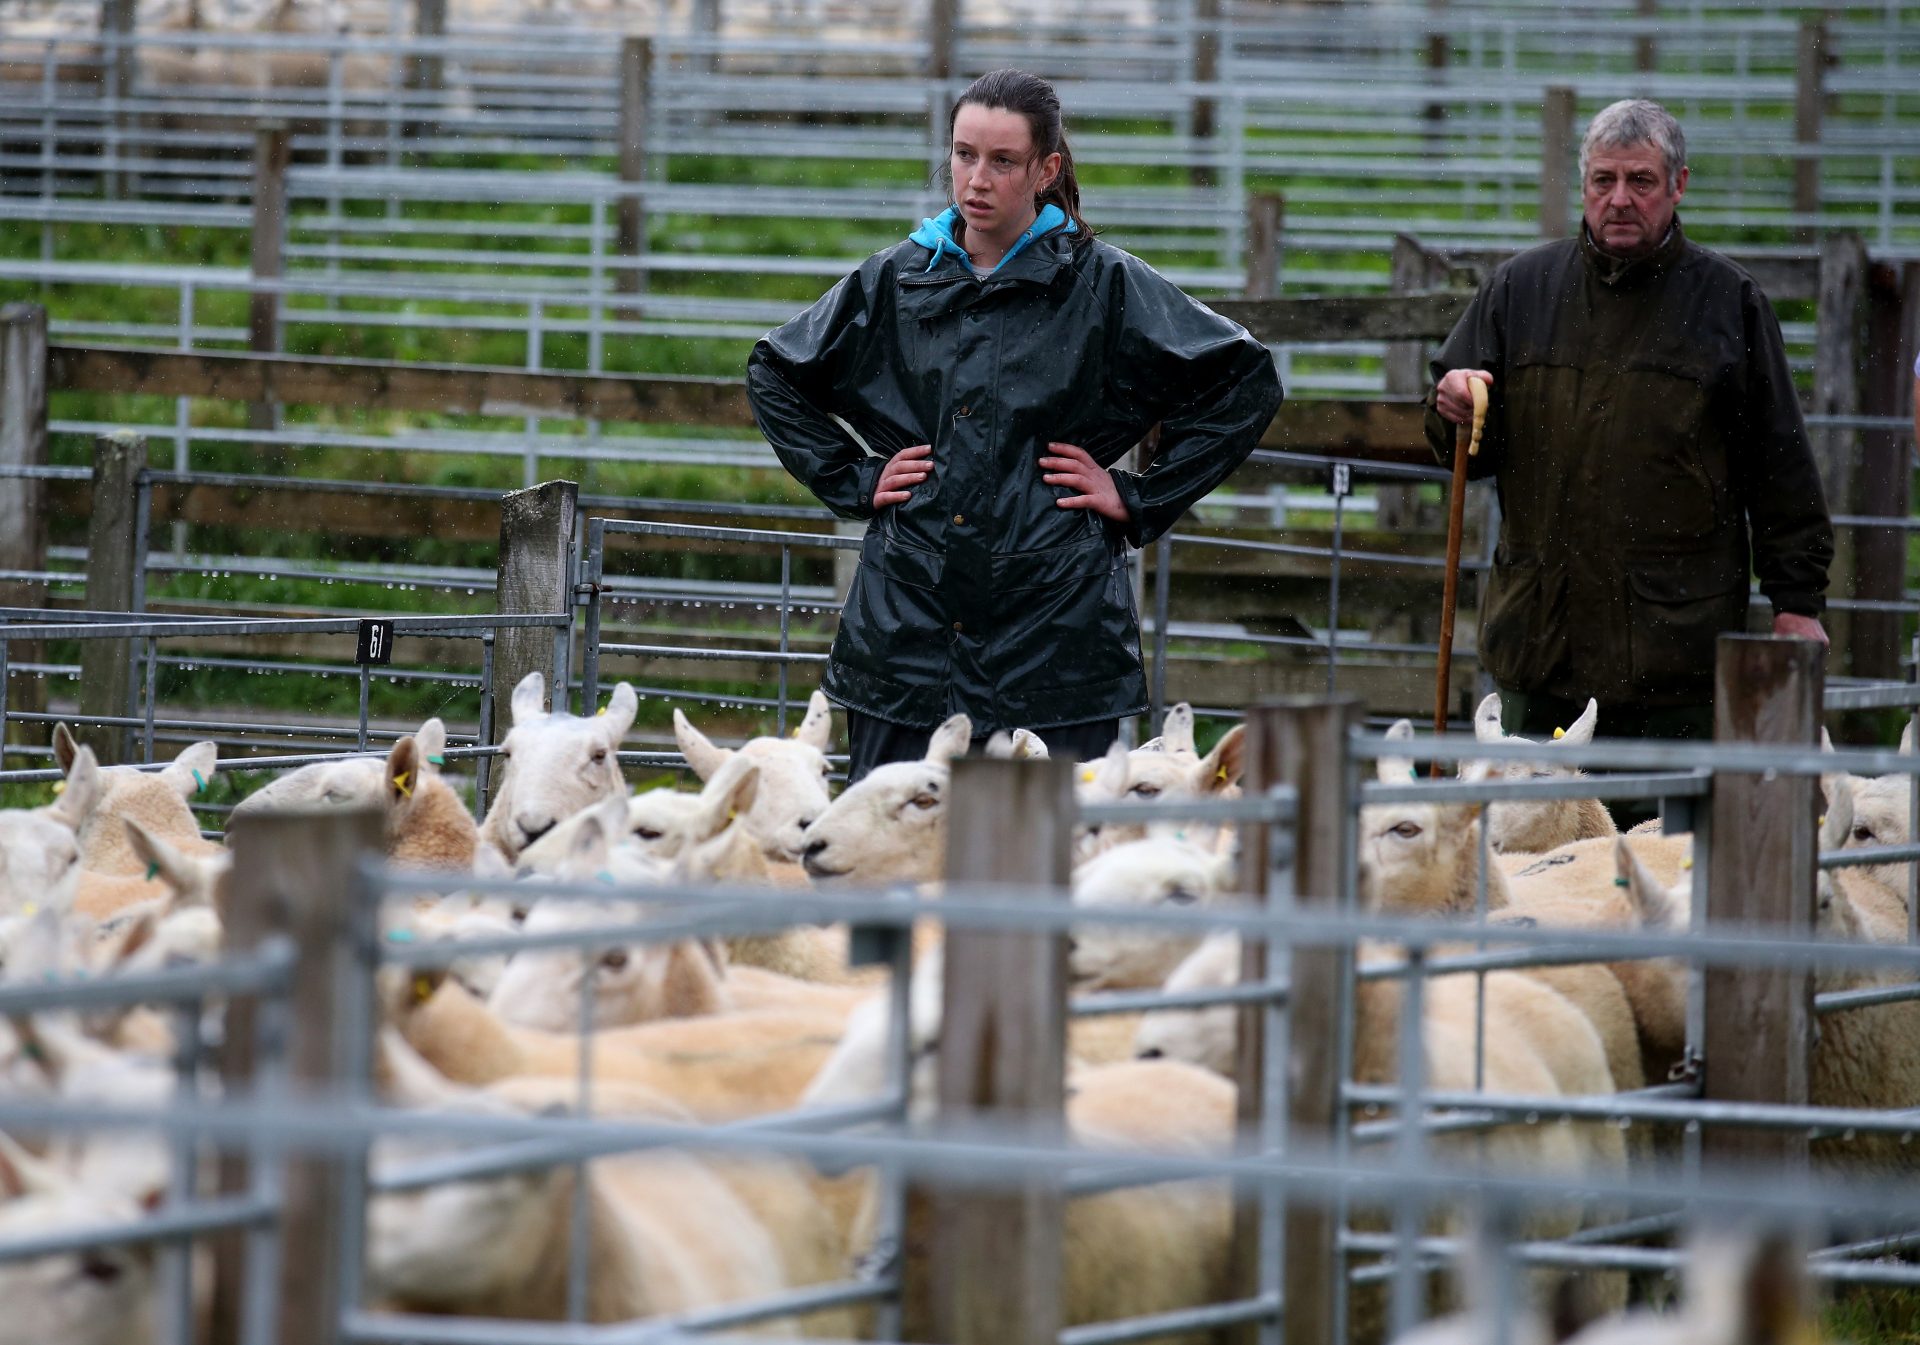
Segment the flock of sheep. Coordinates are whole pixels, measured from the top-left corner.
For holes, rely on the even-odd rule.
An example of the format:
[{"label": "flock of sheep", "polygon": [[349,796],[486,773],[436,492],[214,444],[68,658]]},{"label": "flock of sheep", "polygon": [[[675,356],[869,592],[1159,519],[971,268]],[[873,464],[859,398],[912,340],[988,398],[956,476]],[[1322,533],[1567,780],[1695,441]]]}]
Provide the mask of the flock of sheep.
[{"label": "flock of sheep", "polygon": [[[447,733],[432,719],[386,754],[303,767],[248,796],[231,817],[348,806],[379,808],[393,865],[446,873],[448,895],[387,905],[386,940],[517,937],[648,917],[650,886],[939,883],[944,867],[951,762],[970,742],[963,715],[934,731],[924,760],[883,766],[833,798],[828,787],[829,705],[817,692],[794,735],[720,748],[675,711],[677,740],[702,789],[629,794],[616,757],[637,705],[624,684],[593,717],[549,711],[539,673],[517,686],[489,810],[477,821],[443,773]],[[443,971],[381,975],[378,1083],[390,1104],[519,1116],[575,1106],[583,1051],[591,1054],[595,1114],[708,1124],[881,1096],[890,1028],[885,969],[850,969],[845,927],[802,925],[777,934],[472,955]],[[104,769],[60,727],[54,741],[66,784],[48,806],[0,812],[0,947],[7,982],[113,975],[218,958],[228,894],[228,852],[201,836],[189,804],[218,767],[212,743],[191,746],[163,770]],[[877,1178],[865,1168],[827,1174],[795,1159],[649,1151],[595,1160],[587,1169],[589,1317],[610,1322],[738,1302],[843,1279],[874,1263],[881,1213]],[[1357,824],[1362,901],[1380,913],[1471,914],[1483,895],[1491,920],[1590,928],[1679,928],[1688,921],[1690,837],[1615,830],[1595,801],[1368,805]],[[1667,1080],[1685,1061],[1689,967],[1673,960],[1509,970],[1430,979],[1419,1022],[1428,1088],[1548,1097],[1614,1094]],[[564,1167],[377,1194],[367,1208],[367,1293],[394,1311],[545,1319],[565,1316],[576,1170]],[[1076,1142],[1123,1151],[1221,1156],[1235,1142],[1234,1009],[1081,1017],[1070,1027],[1068,1128]],[[1067,1203],[1062,1308],[1069,1325],[1168,1311],[1229,1298],[1233,1213],[1224,1184],[1168,1181],[1076,1197]],[[0,1136],[0,1238],[136,1218],[165,1204],[170,1184],[167,1146],[139,1135]],[[0,1027],[0,1066],[10,1093],[156,1106],[175,1094],[171,1018],[136,1009],[20,1017]],[[147,1249],[106,1247],[0,1266],[0,1344],[143,1345],[154,1337],[155,1272]],[[1185,822],[1082,830],[1071,889],[1076,907],[1228,909],[1240,900],[1232,830]],[[1920,1108],[1919,1007],[1905,1001],[1825,1017],[1812,1059],[1816,1105]],[[1242,975],[1235,936],[1183,938],[1103,922],[1077,929],[1069,950],[1075,990],[1225,988]],[[1647,1128],[1550,1119],[1432,1141],[1449,1162],[1605,1180],[1657,1155]],[[1191,710],[1179,706],[1156,741],[1078,767],[1082,803],[1235,795],[1243,761],[1239,728],[1199,754]],[[1601,1271],[1539,1284],[1588,1343],[1624,1338],[1719,1344],[1758,1338],[1738,1283],[1711,1279],[1659,1328],[1624,1313],[1625,1276]],[[1823,873],[1817,900],[1825,931],[1854,940],[1906,940],[1905,866]],[[1823,846],[1905,841],[1908,777],[1827,778]],[[921,928],[910,1002],[910,1119],[928,1118],[941,1015],[940,935]],[[1397,980],[1361,980],[1356,993],[1352,1074],[1361,1084],[1394,1082],[1404,991]],[[1912,1172],[1911,1146],[1847,1134],[1815,1146],[1831,1167]],[[1571,1200],[1536,1209],[1523,1234],[1556,1239],[1609,1222],[1608,1211]],[[783,1324],[793,1332],[848,1340],[871,1329],[865,1309],[840,1307]],[[418,1160],[437,1145],[395,1138],[374,1146],[375,1174]],[[1355,1339],[1381,1336],[1381,1302],[1361,1292],[1353,1313]],[[610,883],[605,899],[542,897],[541,882]],[[1891,974],[1823,974],[1821,991],[1882,984]],[[1448,1340],[1476,1340],[1472,1316],[1424,1329]],[[989,750],[1043,756],[1042,739],[1023,732]],[[906,1338],[924,1338],[926,1302],[903,1302]],[[459,890],[473,876],[521,881],[480,894]],[[1591,710],[1562,740],[1585,744],[1597,728]],[[1381,760],[1382,779],[1405,781],[1411,761]],[[1497,713],[1483,706],[1476,730],[1497,740]],[[1515,1340],[1550,1338],[1531,1317]],[[1361,964],[1399,953],[1363,944]]]}]

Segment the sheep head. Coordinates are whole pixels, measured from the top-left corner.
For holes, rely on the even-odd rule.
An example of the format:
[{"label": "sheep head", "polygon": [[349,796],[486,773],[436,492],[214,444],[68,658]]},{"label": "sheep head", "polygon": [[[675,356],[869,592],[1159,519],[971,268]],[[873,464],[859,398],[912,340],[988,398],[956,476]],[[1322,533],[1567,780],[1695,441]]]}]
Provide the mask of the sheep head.
[{"label": "sheep head", "polygon": [[502,760],[493,800],[480,832],[510,859],[569,816],[598,801],[626,793],[616,753],[637,712],[637,697],[629,683],[619,684],[602,713],[588,718],[545,709],[544,677],[534,671],[521,680],[511,697],[512,728],[501,744]]},{"label": "sheep head", "polygon": [[943,875],[946,846],[946,809],[950,786],[950,761],[966,752],[971,740],[971,722],[965,714],[953,716],[931,734],[927,754],[921,761],[892,763],[878,767],[836,799],[803,833],[802,861],[809,875],[817,880],[842,879],[863,883],[934,881]]},{"label": "sheep head", "polygon": [[829,806],[827,750],[831,743],[831,707],[823,693],[813,692],[807,714],[791,738],[761,737],[750,739],[737,750],[716,747],[676,709],[673,714],[676,740],[696,775],[709,783],[729,761],[742,756],[760,767],[760,783],[751,807],[744,812],[747,828],[770,858],[791,861],[799,857],[802,832]]},{"label": "sheep head", "polygon": [[[1480,858],[1478,803],[1415,802],[1367,805],[1359,811],[1359,876],[1370,907],[1376,911],[1405,914],[1470,913],[1474,908]],[[1380,757],[1376,765],[1382,783],[1405,784],[1415,775],[1412,759]],[[1507,904],[1504,877],[1496,865],[1487,869],[1488,909],[1496,909]],[[1411,722],[1402,718],[1387,731],[1388,740],[1410,741],[1413,735]],[[1460,777],[1471,781],[1484,778],[1485,763],[1466,763]]]},{"label": "sheep head", "polygon": [[[1532,801],[1512,801],[1493,804],[1488,807],[1489,840],[1494,850],[1505,853],[1543,853],[1587,834],[1580,826],[1577,813],[1582,801],[1569,798]],[[1546,763],[1512,761],[1497,763],[1479,763],[1491,776],[1510,781],[1575,778],[1581,774],[1578,769]],[[1500,699],[1497,692],[1485,697],[1476,710],[1474,725],[1477,740],[1488,743],[1513,742],[1532,743],[1531,739],[1505,733],[1501,727]],[[1566,746],[1584,746],[1592,742],[1597,724],[1597,701],[1590,698],[1583,713],[1555,739]]]},{"label": "sheep head", "polygon": [[[105,1246],[0,1265],[0,1300],[8,1305],[0,1338],[7,1345],[58,1341],[65,1345],[123,1345],[152,1338],[153,1264],[151,1246]],[[9,1137],[0,1134],[0,1237],[10,1240],[69,1228],[131,1223],[140,1216],[136,1203],[119,1192],[84,1185],[27,1152]]]},{"label": "sheep head", "polygon": [[[1238,1009],[1228,1004],[1193,1010],[1161,1010],[1145,1014],[1135,1035],[1135,1056],[1141,1059],[1173,1059],[1210,1069],[1226,1077],[1234,1077],[1236,1065]],[[1167,977],[1163,987],[1169,994],[1222,989],[1238,984],[1241,979],[1241,942],[1236,934],[1216,934],[1202,941]]]},{"label": "sheep head", "polygon": [[[1117,741],[1100,761],[1081,768],[1075,794],[1082,805],[1128,801],[1145,802],[1195,798],[1236,797],[1245,762],[1245,732],[1243,724],[1228,730],[1203,759],[1192,748],[1191,710],[1182,704],[1169,713],[1168,726],[1178,729],[1177,713],[1185,710],[1185,729],[1129,751]],[[1147,834],[1144,825],[1090,827],[1086,858],[1110,847],[1142,839]],[[1185,750],[1177,750],[1176,743],[1185,743]]]},{"label": "sheep head", "polygon": [[95,814],[105,791],[103,776],[90,748],[80,747],[68,767],[65,787],[52,804],[37,808],[0,811],[0,917],[32,917],[40,908],[64,915],[72,906],[83,862],[79,831]]},{"label": "sheep head", "polygon": [[[583,988],[590,1001],[592,1026],[609,1027],[723,1011],[726,1006],[721,967],[713,950],[697,939],[669,942],[627,942],[581,949],[530,949],[513,954],[487,1000],[489,1008],[507,1023],[558,1033],[579,1031]],[[639,903],[549,899],[533,905],[522,927],[526,934],[589,928],[645,918],[650,911]]]},{"label": "sheep head", "polygon": [[[1232,863],[1209,849],[1168,837],[1156,837],[1116,846],[1077,868],[1073,876],[1073,904],[1082,908],[1147,911],[1214,905],[1233,885]],[[1143,988],[1160,985],[1201,940],[1199,934],[1178,934],[1163,930],[1100,924],[1074,930],[1069,964],[1077,986],[1084,989]]]},{"label": "sheep head", "polygon": [[[77,828],[84,868],[104,873],[131,874],[141,872],[142,865],[129,852],[116,818],[129,817],[140,820],[152,833],[178,838],[199,838],[199,824],[187,802],[213,779],[217,766],[217,745],[207,740],[185,748],[160,771],[144,771],[128,765],[101,769],[101,794]],[[56,724],[52,745],[57,763],[69,773],[81,749],[64,723]]]}]

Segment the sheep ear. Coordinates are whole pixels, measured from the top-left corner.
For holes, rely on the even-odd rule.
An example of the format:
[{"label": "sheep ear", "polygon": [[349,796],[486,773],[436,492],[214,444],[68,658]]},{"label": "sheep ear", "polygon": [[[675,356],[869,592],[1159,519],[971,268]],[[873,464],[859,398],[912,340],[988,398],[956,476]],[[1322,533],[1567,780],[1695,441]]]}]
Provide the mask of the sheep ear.
[{"label": "sheep ear", "polygon": [[185,749],[160,773],[162,778],[184,798],[190,799],[211,782],[217,765],[218,753],[217,745],[209,740],[193,744]]},{"label": "sheep ear", "polygon": [[105,792],[105,779],[90,747],[81,744],[77,749],[72,763],[68,769],[64,791],[48,810],[48,815],[78,832],[97,806]]},{"label": "sheep ear", "polygon": [[1116,798],[1125,795],[1131,766],[1128,752],[1123,742],[1116,740],[1094,770],[1088,782],[1095,785],[1099,790]]},{"label": "sheep ear", "polygon": [[822,691],[815,690],[810,697],[806,714],[794,735],[795,739],[824,753],[829,750],[832,738],[832,705]]},{"label": "sheep ear", "polygon": [[1185,753],[1197,755],[1194,714],[1190,703],[1182,702],[1171,707],[1163,721],[1160,737],[1164,751],[1171,753]]},{"label": "sheep ear", "polygon": [[447,731],[443,720],[435,716],[425,721],[413,736],[418,752],[418,769],[423,773],[439,774],[444,764],[447,741]]},{"label": "sheep ear", "polygon": [[545,684],[543,674],[536,670],[527,674],[514,688],[510,702],[512,721],[515,727],[534,720],[546,714]]},{"label": "sheep ear", "polygon": [[[1412,758],[1396,757],[1382,757],[1377,760],[1376,767],[1377,778],[1383,783],[1404,783],[1414,774]],[[1410,741],[1413,736],[1413,727],[1410,720],[1402,718],[1389,727],[1384,736],[1387,741]]]},{"label": "sheep ear", "polygon": [[64,772],[69,771],[76,756],[79,746],[68,725],[63,721],[56,723],[52,738],[52,748],[57,766]]},{"label": "sheep ear", "polygon": [[52,1195],[64,1190],[64,1184],[55,1168],[30,1153],[9,1135],[0,1131],[0,1200],[16,1200],[32,1195]]},{"label": "sheep ear", "polygon": [[[1832,777],[1833,784],[1826,790],[1826,811],[1821,823],[1819,835],[1819,849],[1824,852],[1841,849],[1852,834],[1855,811],[1853,789],[1847,776]],[[1823,777],[1823,786],[1828,778]]]},{"label": "sheep ear", "polygon": [[720,834],[734,819],[750,810],[756,797],[760,778],[759,764],[736,754],[702,791],[696,843],[708,840]]},{"label": "sheep ear", "polygon": [[155,912],[150,909],[142,912],[117,933],[117,937],[106,946],[92,950],[95,970],[106,971],[127,966],[141,950],[151,943],[157,931],[159,921]]},{"label": "sheep ear", "polygon": [[568,842],[568,861],[569,877],[583,870],[600,870],[605,868],[609,858],[612,839],[600,805],[595,805],[583,814]]},{"label": "sheep ear", "polygon": [[1197,792],[1201,794],[1220,793],[1238,784],[1244,769],[1245,725],[1235,725],[1217,743],[1200,765],[1196,773]]},{"label": "sheep ear", "polygon": [[1667,891],[1622,836],[1615,843],[1616,870],[1637,910],[1641,927],[1651,929],[1663,929],[1671,926],[1673,912]]},{"label": "sheep ear", "polygon": [[1597,727],[1597,699],[1590,698],[1584,711],[1574,723],[1565,729],[1560,739],[1562,743],[1569,746],[1578,747],[1590,744]]},{"label": "sheep ear", "polygon": [[954,759],[965,755],[971,742],[972,725],[969,717],[964,714],[956,714],[939,726],[930,737],[925,759],[928,764],[946,766]]},{"label": "sheep ear", "polygon": [[604,725],[609,735],[609,745],[617,747],[627,734],[637,714],[637,695],[629,683],[623,682],[615,687],[603,714],[597,717]]},{"label": "sheep ear", "polygon": [[176,895],[197,883],[199,875],[191,860],[168,842],[152,834],[134,818],[122,818],[131,849]]},{"label": "sheep ear", "polygon": [[1050,759],[1050,750],[1042,738],[1029,729],[1015,729],[1012,738],[1012,747],[1014,759],[1028,759],[1043,760]]},{"label": "sheep ear", "polygon": [[673,712],[673,724],[677,744],[696,775],[703,781],[711,780],[715,774],[734,754],[732,750],[718,748],[702,733],[690,723],[682,711],[676,707]]},{"label": "sheep ear", "polygon": [[1015,759],[1016,753],[1013,737],[1006,730],[998,730],[989,738],[983,753],[988,759],[1008,760]]},{"label": "sheep ear", "polygon": [[[1457,773],[1457,779],[1467,783],[1482,783],[1493,775],[1496,769],[1493,763],[1484,760],[1461,761]],[[1475,809],[1480,805],[1467,805]]]},{"label": "sheep ear", "polygon": [[1915,754],[1915,740],[1914,721],[1910,718],[1904,726],[1899,743],[1899,753],[1908,755]]},{"label": "sheep ear", "polygon": [[1822,725],[1820,733],[1821,751],[1831,754],[1836,750],[1829,731],[1826,726]]},{"label": "sheep ear", "polygon": [[410,809],[419,789],[423,758],[415,738],[410,736],[397,739],[386,760],[382,784],[384,806],[391,812],[404,812]]},{"label": "sheep ear", "polygon": [[1501,705],[1499,693],[1491,693],[1482,700],[1476,709],[1474,717],[1474,731],[1477,740],[1484,743],[1496,743],[1504,740],[1505,735],[1501,722]]},{"label": "sheep ear", "polygon": [[1830,917],[1834,931],[1846,940],[1856,942],[1874,942],[1872,935],[1863,922],[1857,907],[1848,895],[1832,883],[1832,873],[1822,873],[1822,882],[1830,885],[1831,894]]}]

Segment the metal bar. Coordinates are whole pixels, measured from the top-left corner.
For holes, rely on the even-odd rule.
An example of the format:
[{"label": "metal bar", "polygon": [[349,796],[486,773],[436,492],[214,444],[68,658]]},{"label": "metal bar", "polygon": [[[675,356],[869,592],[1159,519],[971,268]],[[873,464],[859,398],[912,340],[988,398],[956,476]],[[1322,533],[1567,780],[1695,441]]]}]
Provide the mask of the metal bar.
[{"label": "metal bar", "polygon": [[1100,992],[1076,996],[1069,1001],[1068,1011],[1070,1018],[1087,1018],[1096,1016],[1246,1004],[1286,1004],[1291,988],[1284,983],[1246,983],[1209,990],[1170,992],[1155,990]]},{"label": "metal bar", "polygon": [[1154,661],[1150,705],[1150,721],[1155,734],[1160,731],[1167,707],[1166,692],[1170,631],[1171,554],[1173,538],[1170,533],[1163,533],[1155,542],[1154,633]]},{"label": "metal bar", "polygon": [[776,731],[782,737],[786,735],[788,714],[788,665],[786,657],[790,650],[791,585],[791,547],[783,543],[780,549],[781,568],[779,622],[779,651],[781,658],[777,668],[777,699],[778,705]]},{"label": "metal bar", "polygon": [[1251,1322],[1276,1320],[1282,1309],[1280,1295],[1274,1292],[1256,1298],[1150,1315],[1118,1322],[1066,1328],[1059,1334],[1060,1345],[1120,1345],[1178,1334],[1199,1332]]}]

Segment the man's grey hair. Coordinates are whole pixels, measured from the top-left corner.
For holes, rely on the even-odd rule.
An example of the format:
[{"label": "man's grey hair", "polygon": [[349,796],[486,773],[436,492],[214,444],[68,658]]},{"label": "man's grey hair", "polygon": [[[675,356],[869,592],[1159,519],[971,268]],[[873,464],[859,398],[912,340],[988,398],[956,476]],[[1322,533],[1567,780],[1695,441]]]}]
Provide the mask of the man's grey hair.
[{"label": "man's grey hair", "polygon": [[1684,134],[1677,120],[1661,104],[1645,99],[1628,99],[1615,102],[1598,113],[1589,124],[1580,146],[1579,165],[1582,182],[1586,177],[1590,155],[1594,150],[1622,149],[1649,144],[1661,153],[1665,164],[1669,190],[1677,189],[1680,171],[1686,166],[1686,150]]}]

